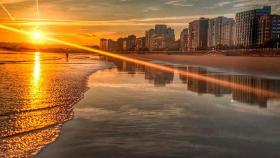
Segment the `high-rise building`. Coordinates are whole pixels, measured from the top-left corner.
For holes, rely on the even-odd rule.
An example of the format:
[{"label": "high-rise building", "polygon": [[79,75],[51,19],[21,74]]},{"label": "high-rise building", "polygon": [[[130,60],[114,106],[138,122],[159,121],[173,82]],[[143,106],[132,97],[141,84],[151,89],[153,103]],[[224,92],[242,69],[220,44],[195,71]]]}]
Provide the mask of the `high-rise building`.
[{"label": "high-rise building", "polygon": [[124,50],[123,47],[123,43],[124,39],[123,38],[119,38],[117,41],[117,51],[123,51]]},{"label": "high-rise building", "polygon": [[151,42],[151,38],[155,33],[155,29],[151,29],[147,31],[146,31],[145,35],[146,41],[146,46],[149,50],[150,48],[150,42],[151,44],[150,40]]},{"label": "high-rise building", "polygon": [[278,47],[279,49],[279,41],[275,41],[278,40],[280,40],[280,15],[265,15],[261,17],[259,21],[258,38],[258,45],[260,45],[268,47]]},{"label": "high-rise building", "polygon": [[164,35],[160,34],[157,34],[153,35],[150,41],[150,50],[153,51],[166,51],[168,47],[168,42],[166,38],[165,39]]},{"label": "high-rise building", "polygon": [[209,19],[203,18],[198,19],[200,20],[196,20],[189,23],[189,48],[190,50],[205,49],[207,48],[208,32],[208,25]]},{"label": "high-rise building", "polygon": [[229,22],[230,21],[235,21],[232,18],[222,17],[223,16],[215,18],[209,20],[208,33],[208,47],[213,48],[222,44],[222,34],[223,26],[224,24]]},{"label": "high-rise building", "polygon": [[123,38],[123,47],[122,45],[123,51],[128,51],[129,49],[128,42],[128,38]]},{"label": "high-rise building", "polygon": [[103,50],[108,50],[108,40],[103,38],[101,39],[100,40],[100,49]]},{"label": "high-rise building", "polygon": [[235,46],[235,41],[236,43],[235,38],[236,40],[235,34],[236,36],[235,32],[236,32],[235,22],[232,18],[232,20],[230,20],[224,23],[222,26],[221,43],[221,45],[231,47]]},{"label": "high-rise building", "polygon": [[146,32],[146,46],[150,51],[157,50],[167,50],[171,49],[171,47],[173,48],[175,40],[175,33],[173,29],[167,27],[167,25],[157,25],[156,24],[155,29],[151,29],[147,31]]},{"label": "high-rise building", "polygon": [[101,50],[110,51],[116,51],[117,47],[117,42],[114,41],[110,39],[101,39],[100,42],[100,48]]},{"label": "high-rise building", "polygon": [[134,35],[129,35],[128,37],[123,39],[123,50],[126,51],[135,51],[136,45],[136,36]]},{"label": "high-rise building", "polygon": [[136,41],[136,50],[139,51],[145,51],[146,49],[146,38],[144,37],[139,37],[141,38],[137,38]]},{"label": "high-rise building", "polygon": [[155,34],[165,34],[167,29],[167,25],[159,24],[158,23],[155,27]]},{"label": "high-rise building", "polygon": [[136,36],[134,35],[129,35],[128,38],[128,45],[129,51],[135,51],[136,43]]},{"label": "high-rise building", "polygon": [[256,9],[242,12],[236,14],[236,41],[238,46],[249,47],[254,47],[257,45],[258,33],[258,22],[260,17],[264,15],[268,15],[271,14],[271,6],[264,6],[264,7],[260,9]]},{"label": "high-rise building", "polygon": [[174,29],[170,28],[168,28],[166,33],[165,34],[166,38],[170,41],[174,42],[175,40],[175,33]]},{"label": "high-rise building", "polygon": [[188,45],[189,41],[188,43],[189,35],[189,30],[190,29],[187,28],[183,29],[183,30],[180,35],[180,49],[182,52],[186,52],[188,49]]}]

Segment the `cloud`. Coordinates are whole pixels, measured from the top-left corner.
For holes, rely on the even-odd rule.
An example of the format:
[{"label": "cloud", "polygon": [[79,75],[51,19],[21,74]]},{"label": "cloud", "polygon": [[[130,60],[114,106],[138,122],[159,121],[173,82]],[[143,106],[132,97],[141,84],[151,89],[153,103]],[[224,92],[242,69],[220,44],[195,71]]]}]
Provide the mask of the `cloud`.
[{"label": "cloud", "polygon": [[214,3],[207,5],[203,7],[207,13],[207,11],[211,11],[216,12],[220,11],[225,12],[231,12],[236,13],[242,11],[249,10],[253,9],[260,8],[266,5],[271,6],[272,6],[272,11],[275,11],[273,12],[278,13],[278,10],[276,9],[280,8],[280,1],[278,0],[224,0],[219,0],[215,3]]},{"label": "cloud", "polygon": [[157,7],[148,7],[148,8],[143,11],[145,12],[158,11],[161,9]]},{"label": "cloud", "polygon": [[279,5],[280,3],[280,1],[278,0],[235,0],[231,1],[223,1],[217,4],[217,6],[221,7],[230,6],[228,7],[239,8],[251,8],[253,7],[266,5],[270,5],[274,6],[275,5]]},{"label": "cloud", "polygon": [[[0,18],[0,22],[4,24],[16,26],[20,24],[27,28],[39,25],[46,28],[48,32],[62,32],[58,35],[72,36],[72,33],[76,31],[81,34],[78,36],[93,38],[98,30],[99,32],[96,34],[108,37],[113,36],[113,38],[129,34],[134,34],[143,35],[144,30],[154,27],[154,24],[161,23],[167,24],[179,32],[188,25],[188,22],[203,17],[210,18],[220,16],[234,17],[235,13],[242,11],[261,7],[264,5],[271,5],[274,13],[280,13],[280,0],[41,0],[40,7],[42,21],[36,21],[36,15],[35,0],[0,0],[3,2],[12,15],[17,20],[13,22],[9,20],[7,15],[4,11],[0,11],[0,15],[2,18],[6,18],[3,22]],[[79,30],[81,29],[86,29],[90,32]],[[68,28],[69,30],[64,31],[64,28]]]},{"label": "cloud", "polygon": [[15,3],[24,2],[28,0],[2,0],[1,3],[6,4],[10,4]]},{"label": "cloud", "polygon": [[[30,19],[17,19],[19,20],[13,22],[9,21],[5,21],[0,19],[1,23],[7,23],[17,25],[24,25],[28,26],[37,25],[41,25],[45,26],[47,25],[51,25],[56,26],[54,25],[61,26],[132,26],[151,25],[151,26],[157,23],[163,23],[163,22],[170,25],[185,25],[189,22],[196,19],[199,19],[200,17],[211,18],[220,16],[220,14],[200,14],[202,15],[190,16],[176,16],[164,17],[144,18],[127,19],[111,20],[90,21],[72,20],[59,20],[43,19],[40,21],[38,21]],[[232,17],[234,17],[234,14],[223,14],[223,16]]]},{"label": "cloud", "polygon": [[233,3],[231,0],[231,2],[229,1],[225,1],[221,2],[217,4],[219,7],[223,7],[229,5]]},{"label": "cloud", "polygon": [[172,0],[174,1],[169,1],[164,3],[168,5],[178,6],[185,7],[189,7],[194,6],[192,4],[188,4],[186,3],[182,0]]},{"label": "cloud", "polygon": [[[181,16],[165,17],[149,18],[138,19],[139,21],[146,22],[153,21],[151,22],[166,21],[172,21],[176,20],[174,21],[184,20],[184,22],[190,21],[193,20],[201,18],[199,17],[211,18],[221,16],[218,14],[210,14],[206,15],[202,14],[203,15],[189,16]],[[234,17],[234,14],[225,14],[222,16],[233,17]]]}]

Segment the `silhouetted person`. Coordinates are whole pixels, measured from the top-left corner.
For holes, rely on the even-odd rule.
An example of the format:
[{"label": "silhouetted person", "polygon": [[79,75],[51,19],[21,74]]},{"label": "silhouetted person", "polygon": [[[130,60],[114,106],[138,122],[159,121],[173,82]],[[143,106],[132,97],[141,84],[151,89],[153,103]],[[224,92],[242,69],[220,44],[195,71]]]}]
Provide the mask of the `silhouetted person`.
[{"label": "silhouetted person", "polygon": [[66,53],[66,62],[70,61],[69,60],[69,53]]}]

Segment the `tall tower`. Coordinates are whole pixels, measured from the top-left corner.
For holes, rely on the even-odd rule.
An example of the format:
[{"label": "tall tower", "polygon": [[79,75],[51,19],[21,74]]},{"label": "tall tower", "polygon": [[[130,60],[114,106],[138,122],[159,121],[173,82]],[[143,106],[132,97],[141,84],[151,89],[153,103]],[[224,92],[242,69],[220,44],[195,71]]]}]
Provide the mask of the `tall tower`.
[{"label": "tall tower", "polygon": [[231,18],[222,17],[218,17],[209,20],[208,35],[208,47],[212,48],[222,44],[222,29],[224,24],[230,21],[235,21]]},{"label": "tall tower", "polygon": [[271,6],[264,6],[264,7],[260,9],[256,9],[242,12],[236,14],[236,39],[237,45],[249,48],[255,47],[257,45],[258,33],[258,22],[261,16],[266,15],[270,15],[271,13]]},{"label": "tall tower", "polygon": [[207,49],[208,33],[208,25],[209,19],[203,18],[199,18],[201,19],[190,22],[189,27],[189,37],[190,35],[189,42],[189,46],[190,50],[205,49]]}]

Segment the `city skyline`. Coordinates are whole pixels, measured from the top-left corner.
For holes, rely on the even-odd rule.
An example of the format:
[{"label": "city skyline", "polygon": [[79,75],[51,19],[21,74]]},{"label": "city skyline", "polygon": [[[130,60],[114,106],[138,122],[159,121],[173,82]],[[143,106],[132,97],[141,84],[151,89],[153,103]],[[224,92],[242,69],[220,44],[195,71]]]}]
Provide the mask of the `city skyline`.
[{"label": "city skyline", "polygon": [[[199,18],[199,17],[212,18],[219,16],[224,16],[234,18],[237,12],[255,8],[265,5],[272,5],[272,13],[280,13],[280,4],[277,0],[261,1],[236,0],[230,1],[223,1],[219,0],[211,1],[199,1],[195,0],[187,1],[180,0],[174,1],[166,0],[148,1],[126,0],[119,0],[99,1],[101,0],[89,1],[86,0],[77,2],[75,1],[40,1],[39,7],[40,11],[40,22],[38,22],[36,11],[35,2],[28,0],[10,0],[3,3],[10,13],[17,20],[12,22],[7,19],[7,14],[2,9],[0,13],[2,20],[2,24],[12,24],[16,27],[20,26],[25,29],[32,29],[33,25],[37,26],[47,34],[51,36],[55,36],[66,40],[78,42],[82,44],[98,44],[101,37],[116,39],[119,37],[126,36],[130,34],[134,34],[138,36],[143,36],[143,31],[149,29],[157,23],[166,24],[175,29],[176,40],[178,39],[181,31],[186,27],[189,22]],[[5,34],[0,41],[15,42],[25,42],[29,40],[24,37],[11,38],[14,34],[1,30],[1,34]]]},{"label": "city skyline", "polygon": [[[142,51],[146,52],[161,51],[176,51],[187,52],[203,50],[231,49],[264,48],[279,48],[280,32],[280,15],[274,14],[271,6],[262,6],[264,7],[244,11],[236,13],[235,18],[231,18],[220,16],[213,18],[209,18],[201,17],[192,21],[181,31],[179,39],[175,37],[175,32],[173,28],[165,24],[155,24],[154,28],[145,31],[145,35],[139,38],[134,35],[131,35],[127,37],[121,37],[116,40],[111,38],[107,39],[103,38],[100,41],[100,49],[113,52],[125,52]],[[133,38],[129,37],[133,36]]]}]

